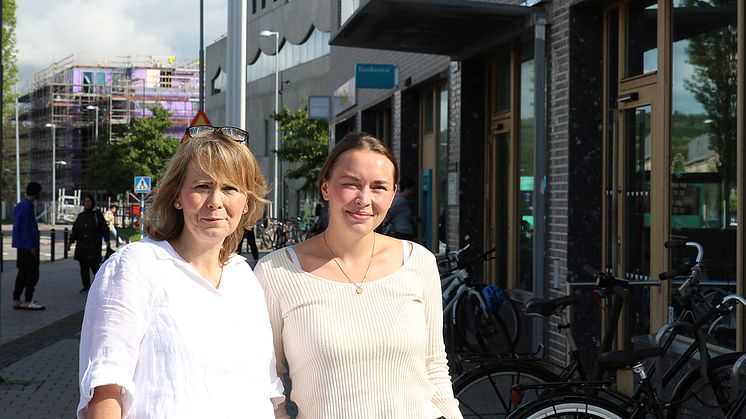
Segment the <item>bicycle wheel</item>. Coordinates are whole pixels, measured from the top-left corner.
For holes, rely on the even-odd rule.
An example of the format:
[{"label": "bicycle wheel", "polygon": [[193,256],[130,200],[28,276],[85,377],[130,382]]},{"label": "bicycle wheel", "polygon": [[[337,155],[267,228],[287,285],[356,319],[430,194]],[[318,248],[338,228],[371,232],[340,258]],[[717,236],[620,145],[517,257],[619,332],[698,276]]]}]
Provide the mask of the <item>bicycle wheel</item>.
[{"label": "bicycle wheel", "polygon": [[483,306],[483,301],[480,294],[475,291],[464,293],[457,302],[454,308],[456,310],[455,327],[462,343],[469,351],[490,354],[503,354],[513,352],[513,342],[514,336],[510,335],[509,327],[504,320],[493,311],[486,311]]},{"label": "bicycle wheel", "polygon": [[730,390],[731,368],[743,353],[730,353],[713,358],[710,362],[710,382],[706,383],[702,378],[700,369],[696,368],[688,372],[675,388],[668,417],[678,418],[717,419],[723,418],[733,402]]},{"label": "bicycle wheel", "polygon": [[[551,370],[549,365],[540,361],[508,361],[484,366],[456,377],[453,386],[455,397],[459,400],[460,408],[464,419],[485,418],[504,418],[515,409],[510,400],[510,390],[512,386],[519,384],[536,384],[559,381],[559,377]],[[526,391],[522,396],[525,403],[538,399],[538,391]]]},{"label": "bicycle wheel", "polygon": [[588,396],[581,396],[573,394],[567,394],[563,395],[557,395],[545,400],[537,400],[520,408],[510,415],[510,418],[531,419],[549,418],[558,419],[622,419],[630,416],[625,411],[605,400],[596,397]]}]

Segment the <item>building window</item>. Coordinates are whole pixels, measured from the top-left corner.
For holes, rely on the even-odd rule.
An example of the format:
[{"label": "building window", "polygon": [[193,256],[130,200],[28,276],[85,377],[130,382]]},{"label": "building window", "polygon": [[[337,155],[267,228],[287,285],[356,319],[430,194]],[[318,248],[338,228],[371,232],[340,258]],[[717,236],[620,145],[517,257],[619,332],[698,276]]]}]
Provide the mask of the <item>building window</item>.
[{"label": "building window", "polygon": [[272,155],[271,148],[270,143],[271,145],[270,136],[270,125],[269,120],[265,119],[264,122],[264,136],[265,142],[264,146],[265,152],[265,156],[270,156]]},{"label": "building window", "polygon": [[519,182],[517,204],[519,220],[518,234],[519,238],[518,249],[518,287],[527,290],[533,290],[533,243],[534,221],[534,99],[534,68],[533,49],[531,44],[527,44],[521,51],[521,57],[519,79],[520,106],[518,134],[518,178]]},{"label": "building window", "polygon": [[355,11],[359,6],[359,0],[341,0],[340,3],[340,24],[339,22],[340,27],[344,24]]},{"label": "building window", "polygon": [[646,0],[642,1],[635,1],[628,4],[628,12],[626,36],[626,67],[625,76],[630,77],[653,72],[657,70],[657,49],[656,45],[657,31],[657,17],[658,13],[657,0]]},{"label": "building window", "polygon": [[[328,54],[330,49],[329,45],[330,33],[315,30],[303,44],[297,45],[286,41],[281,47],[278,57],[278,66],[280,71],[314,60]],[[269,75],[274,74],[275,67],[275,59],[274,55],[268,55],[261,52],[256,61],[247,66],[247,82],[258,80]]]},{"label": "building window", "polygon": [[220,93],[225,90],[226,77],[226,73],[219,67],[211,81],[211,95],[214,95]]},{"label": "building window", "polygon": [[252,14],[256,14],[257,10],[257,0],[252,0]]},{"label": "building window", "polygon": [[[737,79],[738,55],[737,0],[695,2],[680,0],[674,0],[672,14],[673,41],[671,46],[672,84],[670,164],[670,232],[672,237],[681,237],[701,243],[705,250],[704,270],[700,276],[700,284],[710,293],[728,294],[737,291],[737,217],[738,203],[737,154]],[[723,346],[736,347],[734,321],[722,322],[713,332],[712,337]],[[671,266],[678,267],[693,256],[690,249],[672,251]],[[712,20],[690,18],[704,15],[716,17]]]},{"label": "building window", "polygon": [[83,92],[86,93],[92,93],[93,89],[92,87],[93,83],[93,72],[84,72],[83,75]]},{"label": "building window", "polygon": [[163,87],[168,88],[172,87],[173,75],[173,70],[161,70],[160,73],[160,86]]}]

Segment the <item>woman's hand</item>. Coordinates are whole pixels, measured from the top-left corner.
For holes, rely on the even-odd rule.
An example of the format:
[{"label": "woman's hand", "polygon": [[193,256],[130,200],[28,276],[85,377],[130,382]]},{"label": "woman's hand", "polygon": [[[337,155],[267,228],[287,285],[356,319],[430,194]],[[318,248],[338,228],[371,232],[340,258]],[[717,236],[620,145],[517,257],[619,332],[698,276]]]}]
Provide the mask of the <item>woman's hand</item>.
[{"label": "woman's hand", "polygon": [[121,386],[114,384],[99,386],[94,389],[93,397],[88,406],[88,418],[93,419],[120,419],[122,414],[122,402],[121,397],[122,391]]}]

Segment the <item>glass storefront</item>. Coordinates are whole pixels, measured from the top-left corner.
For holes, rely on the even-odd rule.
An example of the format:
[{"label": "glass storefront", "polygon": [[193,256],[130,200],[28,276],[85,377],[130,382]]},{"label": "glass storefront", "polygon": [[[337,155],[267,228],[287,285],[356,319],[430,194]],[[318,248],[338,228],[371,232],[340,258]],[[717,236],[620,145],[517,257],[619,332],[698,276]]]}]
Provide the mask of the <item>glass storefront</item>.
[{"label": "glass storefront", "polygon": [[[698,242],[705,248],[704,270],[700,278],[709,295],[726,294],[736,291],[737,163],[737,28],[737,0],[674,0],[672,12],[672,99],[670,158],[670,214],[671,236]],[[732,323],[719,328],[714,334],[714,339],[721,345],[735,347],[735,329]],[[678,266],[695,255],[693,250],[672,251],[672,266]],[[675,292],[671,304],[678,309]]]},{"label": "glass storefront", "polygon": [[517,283],[518,287],[527,290],[533,290],[533,241],[534,219],[533,194],[534,176],[534,62],[532,45],[527,45],[521,50],[520,73],[520,123],[518,135],[519,177],[519,195],[517,200],[519,221],[518,236],[518,270]]}]

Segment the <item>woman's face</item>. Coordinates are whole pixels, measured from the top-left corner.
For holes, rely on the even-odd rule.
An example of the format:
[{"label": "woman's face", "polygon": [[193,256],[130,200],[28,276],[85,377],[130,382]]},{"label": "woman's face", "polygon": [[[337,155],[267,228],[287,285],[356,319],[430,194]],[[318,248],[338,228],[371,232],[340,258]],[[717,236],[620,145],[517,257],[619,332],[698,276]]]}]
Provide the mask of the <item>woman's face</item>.
[{"label": "woman's face", "polygon": [[90,197],[86,197],[83,201],[83,207],[88,210],[92,209],[93,207],[93,202]]},{"label": "woman's face", "polygon": [[184,217],[184,228],[180,238],[200,242],[220,243],[237,229],[243,214],[248,211],[247,202],[247,194],[240,192],[238,185],[222,184],[216,182],[203,171],[190,165],[188,169],[177,199],[175,205],[178,210],[180,206]]},{"label": "woman's face", "polygon": [[322,196],[329,202],[329,211],[330,223],[336,223],[365,233],[373,230],[382,222],[391,204],[395,194],[394,167],[386,156],[372,151],[354,151],[350,150],[340,155],[327,180],[322,183]]}]

